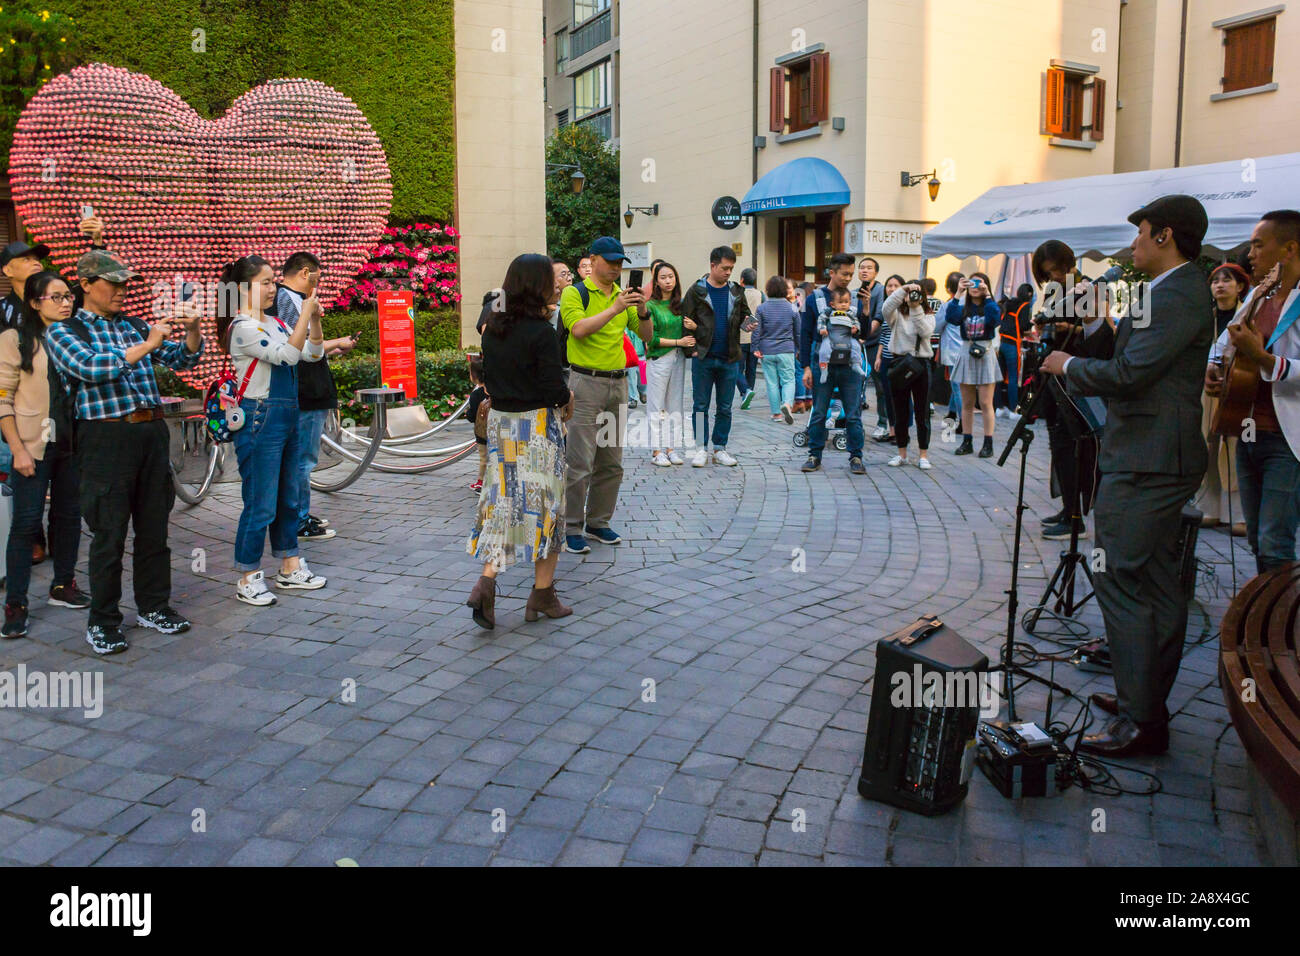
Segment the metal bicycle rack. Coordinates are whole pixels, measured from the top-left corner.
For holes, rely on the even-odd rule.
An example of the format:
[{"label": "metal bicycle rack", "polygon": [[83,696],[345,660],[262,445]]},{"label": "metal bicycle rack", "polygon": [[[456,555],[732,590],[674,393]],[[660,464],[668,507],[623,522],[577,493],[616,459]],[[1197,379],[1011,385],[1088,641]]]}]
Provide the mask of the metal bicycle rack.
[{"label": "metal bicycle rack", "polygon": [[[364,447],[364,454],[359,454],[344,447],[339,440],[345,435],[336,418],[331,422],[333,434],[322,434],[322,446],[334,456],[355,463],[353,472],[338,482],[328,483],[312,478],[311,489],[326,492],[339,491],[353,483],[368,467],[381,473],[400,474],[421,474],[433,471],[460,459],[474,449],[473,437],[448,446],[424,450],[399,447],[432,438],[453,422],[458,420],[468,407],[468,397],[452,415],[430,428],[416,435],[390,439],[384,439],[387,428],[387,407],[404,398],[402,389],[376,388],[359,390],[356,394],[366,403],[374,406],[374,416],[367,436],[358,435],[351,429],[347,430],[347,439]],[[373,461],[380,450],[387,455],[399,458],[432,458],[436,460],[417,465],[386,464]]]},{"label": "metal bicycle rack", "polygon": [[[339,462],[349,461],[355,466],[348,475],[337,481],[311,480],[312,490],[330,493],[341,491],[354,483],[367,469],[394,474],[421,474],[434,471],[462,458],[474,449],[474,437],[447,446],[424,450],[403,447],[432,438],[463,415],[468,406],[468,398],[455,412],[439,423],[419,434],[385,439],[388,421],[387,409],[406,397],[402,389],[373,388],[359,390],[356,394],[365,403],[373,407],[373,418],[366,436],[347,429],[345,441],[358,443],[364,451],[360,454],[343,447],[344,432],[335,413],[326,434],[322,435],[322,448]],[[181,462],[171,461],[173,485],[178,499],[190,506],[198,505],[209,493],[219,474],[224,473],[227,460],[226,447],[213,441],[207,427],[201,399],[168,402],[166,417],[179,425],[181,436]],[[198,457],[202,454],[207,458],[202,480],[196,488],[179,476],[186,456]],[[384,464],[375,460],[379,452],[396,458],[435,459],[421,464]]]}]

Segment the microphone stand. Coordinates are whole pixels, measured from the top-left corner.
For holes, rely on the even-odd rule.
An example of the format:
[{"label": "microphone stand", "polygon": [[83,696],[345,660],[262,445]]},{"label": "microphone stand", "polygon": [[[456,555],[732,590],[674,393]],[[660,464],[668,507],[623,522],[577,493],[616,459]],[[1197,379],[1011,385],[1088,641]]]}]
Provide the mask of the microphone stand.
[{"label": "microphone stand", "polygon": [[1003,467],[1015,446],[1020,445],[1018,487],[1013,544],[1013,559],[1010,586],[1004,593],[1008,595],[1008,611],[1005,643],[1001,663],[1008,706],[1008,721],[1015,722],[1017,718],[1013,677],[1016,673],[1028,673],[1025,669],[1017,667],[1012,663],[1018,610],[1018,577],[1024,512],[1028,510],[1025,500],[1025,488],[1028,452],[1035,435],[1030,427],[1045,393],[1046,374],[1040,368],[1035,374],[1032,401],[1015,425],[997,462],[998,467]]}]

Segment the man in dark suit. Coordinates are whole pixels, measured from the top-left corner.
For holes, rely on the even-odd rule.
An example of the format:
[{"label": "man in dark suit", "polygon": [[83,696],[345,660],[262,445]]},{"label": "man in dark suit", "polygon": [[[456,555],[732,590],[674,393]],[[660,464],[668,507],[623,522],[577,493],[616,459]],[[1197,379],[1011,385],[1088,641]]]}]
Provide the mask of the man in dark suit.
[{"label": "man in dark suit", "polygon": [[1055,351],[1043,361],[1048,372],[1062,374],[1075,391],[1107,399],[1107,417],[1100,457],[1102,476],[1095,511],[1097,537],[1106,564],[1095,585],[1111,651],[1117,695],[1093,695],[1093,705],[1113,716],[1104,731],[1084,738],[1082,748],[1111,757],[1164,753],[1168,747],[1168,713],[1165,702],[1179,669],[1188,614],[1180,578],[1176,544],[1182,508],[1197,490],[1209,462],[1200,428],[1200,400],[1206,355],[1214,337],[1212,303],[1205,278],[1194,264],[1209,223],[1203,206],[1191,196],[1175,195],[1158,199],[1128,217],[1139,231],[1132,245],[1134,267],[1154,276],[1117,329],[1114,359],[1079,358]]}]

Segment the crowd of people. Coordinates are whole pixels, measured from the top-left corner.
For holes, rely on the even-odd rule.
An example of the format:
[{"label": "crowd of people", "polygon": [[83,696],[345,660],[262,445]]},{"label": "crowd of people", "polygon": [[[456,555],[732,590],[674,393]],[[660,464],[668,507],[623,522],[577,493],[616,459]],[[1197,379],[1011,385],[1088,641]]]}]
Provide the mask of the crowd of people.
[{"label": "crowd of people", "polygon": [[[13,289],[0,306],[0,431],[14,506],[6,553],[7,572],[3,638],[16,639],[28,634],[31,568],[43,559],[45,500],[49,497],[48,544],[54,567],[48,604],[87,611],[86,640],[98,655],[127,650],[120,604],[128,525],[133,532],[133,576],[138,625],[171,634],[187,631],[191,623],[172,607],[168,523],[175,496],[169,456],[169,434],[154,370],[155,364],[179,370],[195,368],[207,347],[199,328],[205,302],[189,282],[169,312],[151,323],[122,311],[129,285],[141,275],[103,245],[103,222],[90,218],[81,224],[92,246],[77,262],[75,279],[43,267],[49,247],[15,242],[0,252],[0,264]],[[319,259],[305,251],[292,255],[279,269],[255,254],[231,262],[213,282],[218,341],[238,390],[226,418],[238,463],[243,506],[234,538],[235,598],[254,607],[275,604],[260,567],[267,539],[280,566],[273,583],[280,590],[318,590],[327,583],[299,555],[299,541],[331,539],[336,532],[310,511],[310,475],[317,462],[324,421],[337,403],[337,391],[324,356],[349,352],[356,338],[323,339],[316,289],[321,269]],[[74,574],[83,520],[90,533],[88,594],[77,587]]]}]

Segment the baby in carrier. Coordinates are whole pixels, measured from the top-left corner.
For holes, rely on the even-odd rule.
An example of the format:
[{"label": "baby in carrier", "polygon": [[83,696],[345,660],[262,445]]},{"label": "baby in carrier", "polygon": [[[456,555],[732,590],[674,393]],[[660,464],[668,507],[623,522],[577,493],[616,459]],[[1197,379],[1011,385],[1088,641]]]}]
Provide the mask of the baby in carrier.
[{"label": "baby in carrier", "polygon": [[821,340],[818,352],[818,361],[822,383],[827,380],[830,366],[851,366],[856,374],[864,375],[864,369],[862,346],[857,337],[859,326],[855,318],[849,311],[851,296],[847,288],[827,292],[829,305],[818,314],[817,331]]}]

